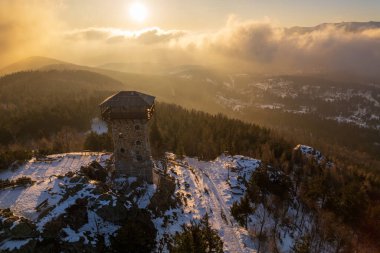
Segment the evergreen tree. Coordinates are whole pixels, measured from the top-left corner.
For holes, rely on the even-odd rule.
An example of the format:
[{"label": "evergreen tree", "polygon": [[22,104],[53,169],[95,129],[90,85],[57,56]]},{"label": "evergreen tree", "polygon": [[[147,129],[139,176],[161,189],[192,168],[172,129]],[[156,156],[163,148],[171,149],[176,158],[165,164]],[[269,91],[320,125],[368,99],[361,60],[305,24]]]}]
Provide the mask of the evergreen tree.
[{"label": "evergreen tree", "polygon": [[246,229],[248,224],[248,219],[249,215],[255,210],[251,207],[250,201],[247,195],[246,195],[239,201],[241,202],[234,202],[231,208],[231,214],[236,218],[240,225],[245,227]]},{"label": "evergreen tree", "polygon": [[86,137],[84,144],[84,149],[92,151],[104,151],[104,150],[108,151],[112,151],[113,147],[113,144],[112,139],[110,134],[106,133],[100,134],[100,135],[94,132],[90,132]]},{"label": "evergreen tree", "polygon": [[111,240],[114,252],[139,253],[147,253],[152,252],[155,246],[156,230],[152,221],[149,212],[143,209],[132,209],[129,213],[126,220],[122,225],[122,227],[117,231],[117,235]]},{"label": "evergreen tree", "polygon": [[223,243],[220,238],[216,230],[212,229],[209,220],[208,213],[199,221],[191,221],[189,225],[182,225],[183,231],[180,233],[176,233],[173,244],[171,245],[170,250],[171,253],[223,253]]}]

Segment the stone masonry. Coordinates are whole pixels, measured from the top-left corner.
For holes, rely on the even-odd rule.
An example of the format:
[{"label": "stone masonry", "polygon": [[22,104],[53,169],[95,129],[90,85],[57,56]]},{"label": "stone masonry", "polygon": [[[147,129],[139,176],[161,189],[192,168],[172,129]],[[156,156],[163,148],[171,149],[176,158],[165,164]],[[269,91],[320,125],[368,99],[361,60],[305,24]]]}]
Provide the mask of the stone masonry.
[{"label": "stone masonry", "polygon": [[153,178],[152,173],[153,166],[149,141],[148,121],[152,116],[154,109],[154,97],[141,93],[133,91],[124,91],[116,94],[105,100],[100,106],[103,120],[107,121],[112,133],[114,145],[114,151],[115,169],[117,176],[124,176],[128,177],[133,176],[146,180],[148,182],[152,182]]}]

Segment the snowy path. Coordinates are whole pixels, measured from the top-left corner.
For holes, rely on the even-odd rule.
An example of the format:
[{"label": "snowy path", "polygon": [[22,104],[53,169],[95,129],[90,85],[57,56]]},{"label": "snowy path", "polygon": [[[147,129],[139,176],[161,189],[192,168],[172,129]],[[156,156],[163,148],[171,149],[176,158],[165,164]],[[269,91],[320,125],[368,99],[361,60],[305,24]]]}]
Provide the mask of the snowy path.
[{"label": "snowy path", "polygon": [[236,252],[246,253],[245,248],[242,244],[237,233],[237,224],[235,224],[233,217],[231,217],[229,210],[226,206],[217,188],[206,172],[201,169],[196,168],[200,173],[202,177],[203,185],[208,185],[209,194],[210,198],[210,205],[212,206],[214,222],[220,227],[219,232],[222,236],[224,241],[225,247],[225,252],[238,253]]},{"label": "snowy path", "polygon": [[235,222],[218,191],[214,183],[207,174],[206,172],[199,168],[190,166],[186,166],[185,164],[180,164],[186,168],[185,171],[189,173],[189,177],[199,191],[207,188],[208,194],[203,194],[204,198],[209,201],[204,202],[210,218],[210,221],[214,228],[218,230],[219,234],[222,238],[224,243],[224,252],[233,253],[241,253],[252,252],[244,246],[241,241],[238,232],[238,226]]},{"label": "snowy path", "polygon": [[194,196],[203,200],[201,201],[195,201],[195,213],[198,209],[204,216],[205,210],[209,214],[211,226],[218,231],[220,236],[224,243],[224,252],[233,252],[256,253],[256,246],[251,236],[248,231],[237,223],[230,213],[230,208],[235,201],[239,201],[244,194],[245,188],[243,179],[248,180],[251,176],[254,170],[260,165],[260,161],[252,158],[241,156],[221,156],[213,161],[203,161],[193,158],[188,157],[183,160],[176,160],[177,165],[181,168],[182,173],[178,174],[180,178],[187,174],[185,181],[189,182],[190,188],[196,188],[198,191]]}]

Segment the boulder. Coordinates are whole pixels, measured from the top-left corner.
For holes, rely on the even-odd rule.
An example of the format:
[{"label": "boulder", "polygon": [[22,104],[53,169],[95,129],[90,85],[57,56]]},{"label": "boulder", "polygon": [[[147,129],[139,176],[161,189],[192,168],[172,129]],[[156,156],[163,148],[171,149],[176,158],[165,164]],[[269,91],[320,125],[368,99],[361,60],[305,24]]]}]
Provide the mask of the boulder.
[{"label": "boulder", "polygon": [[3,229],[10,229],[11,226],[12,228],[13,223],[17,221],[19,218],[15,216],[10,216],[3,220],[0,224],[0,228]]},{"label": "boulder", "polygon": [[89,178],[93,180],[102,181],[100,182],[105,182],[108,174],[106,169],[101,166],[98,162],[94,161],[89,164],[89,165],[80,167],[82,168],[79,170]]},{"label": "boulder", "polygon": [[61,215],[56,218],[48,222],[44,225],[44,229],[42,235],[43,238],[49,240],[53,239],[53,240],[59,237],[59,234],[65,224],[64,223],[64,219],[63,215]]},{"label": "boulder", "polygon": [[25,239],[37,236],[38,233],[36,231],[36,226],[28,220],[21,218],[18,222],[18,224],[14,225],[10,230],[10,232],[12,239]]},{"label": "boulder", "polygon": [[75,230],[77,230],[87,223],[88,223],[88,219],[87,204],[88,203],[87,199],[82,198],[84,199],[77,199],[75,203],[66,209],[66,213],[64,216],[64,223],[68,225]]},{"label": "boulder", "polygon": [[126,219],[128,210],[120,200],[118,199],[114,201],[112,195],[108,194],[102,194],[97,200],[95,205],[98,207],[96,211],[97,215],[98,215],[105,220],[111,222],[115,223],[119,223]]}]

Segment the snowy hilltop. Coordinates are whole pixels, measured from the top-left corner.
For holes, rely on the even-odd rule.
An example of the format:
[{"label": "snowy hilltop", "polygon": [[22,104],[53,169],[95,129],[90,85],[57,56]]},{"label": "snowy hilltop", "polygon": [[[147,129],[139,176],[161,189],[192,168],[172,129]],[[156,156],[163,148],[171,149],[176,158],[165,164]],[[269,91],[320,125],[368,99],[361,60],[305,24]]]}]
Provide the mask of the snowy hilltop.
[{"label": "snowy hilltop", "polygon": [[207,213],[212,228],[216,230],[223,242],[223,252],[255,252],[255,246],[247,230],[238,225],[230,213],[231,205],[242,197],[246,189],[245,185],[249,180],[253,171],[261,165],[260,161],[248,157],[223,155],[212,161],[200,161],[195,158],[178,159],[173,153],[166,153],[165,164],[161,161],[157,162],[157,169],[166,174],[170,179],[164,189],[174,188],[165,207],[157,186],[140,182],[135,178],[110,180],[107,174],[102,175],[101,170],[107,171],[110,161],[110,153],[66,153],[38,159],[34,158],[24,164],[0,173],[0,178],[3,186],[0,192],[0,226],[2,233],[0,239],[0,252],[15,252],[24,251],[37,252],[45,250],[57,250],[56,242],[63,251],[80,250],[85,252],[103,249],[104,251],[112,249],[117,240],[117,235],[122,233],[124,221],[131,215],[135,217],[136,210],[146,210],[142,215],[138,214],[137,217],[149,217],[145,222],[149,223],[155,233],[153,248],[160,252],[168,252],[172,238],[184,225],[201,218]]},{"label": "snowy hilltop", "polygon": [[[158,185],[147,183],[134,177],[124,178],[115,178],[112,173],[112,156],[108,153],[89,152],[60,154],[31,159],[23,164],[15,163],[7,170],[0,173],[0,252],[187,252],[182,250],[173,250],[183,238],[189,238],[188,231],[194,236],[206,234],[206,247],[216,247],[218,252],[241,253],[266,252],[296,252],[307,245],[317,252],[338,252],[342,247],[341,240],[350,235],[345,227],[336,226],[333,221],[321,224],[318,211],[336,202],[330,195],[329,189],[334,185],[332,174],[336,170],[335,165],[314,148],[300,144],[293,149],[293,171],[287,172],[250,157],[223,154],[211,161],[204,161],[194,158],[167,153],[159,160],[155,161],[155,171],[161,175]],[[326,184],[326,189],[312,188],[320,174],[332,185]],[[322,225],[340,231],[331,238],[320,229]],[[218,242],[211,246],[214,239]]]}]

